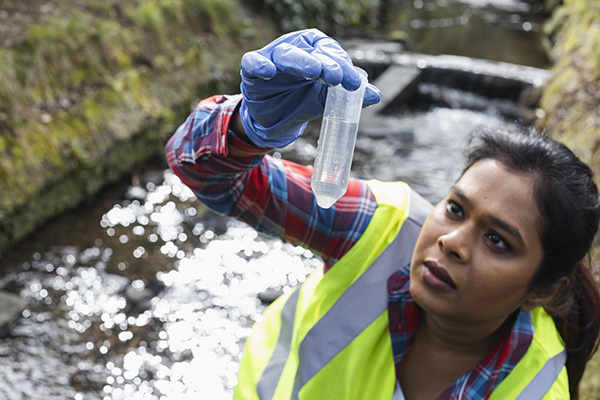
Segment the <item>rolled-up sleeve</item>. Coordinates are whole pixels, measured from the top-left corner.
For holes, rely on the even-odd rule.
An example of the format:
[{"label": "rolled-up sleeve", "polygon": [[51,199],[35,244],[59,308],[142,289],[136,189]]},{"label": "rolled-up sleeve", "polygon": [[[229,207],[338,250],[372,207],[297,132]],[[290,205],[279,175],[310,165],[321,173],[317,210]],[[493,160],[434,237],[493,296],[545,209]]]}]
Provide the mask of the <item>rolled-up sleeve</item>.
[{"label": "rolled-up sleeve", "polygon": [[345,254],[360,237],[366,228],[376,207],[376,201],[368,186],[361,180],[351,179],[346,193],[331,209],[323,209],[318,206],[310,187],[312,168],[272,157],[266,153],[273,149],[255,147],[239,139],[228,128],[232,115],[241,100],[241,95],[231,96],[213,96],[202,101],[168,141],[166,148],[167,161],[172,170],[196,195],[203,203],[216,212],[234,217],[267,234],[279,237],[290,243],[308,248],[323,258],[327,266],[331,266]]}]

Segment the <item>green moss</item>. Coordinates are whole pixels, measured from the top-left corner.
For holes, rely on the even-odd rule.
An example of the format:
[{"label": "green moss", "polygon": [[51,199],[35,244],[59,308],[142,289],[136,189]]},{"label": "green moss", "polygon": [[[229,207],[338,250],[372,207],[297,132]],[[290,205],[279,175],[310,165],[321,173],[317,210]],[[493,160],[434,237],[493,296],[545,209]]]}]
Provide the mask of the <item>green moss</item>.
[{"label": "green moss", "polygon": [[216,0],[208,0],[201,2],[194,0],[184,0],[184,3],[191,12],[188,16],[188,23],[197,23],[201,21],[202,30],[205,32],[211,32],[220,35],[236,35],[239,33],[237,25],[232,18],[233,12],[231,2]]},{"label": "green moss", "polygon": [[[591,167],[595,174],[597,183],[600,176],[600,89],[598,82],[600,75],[600,9],[596,0],[572,0],[564,2],[554,13],[545,30],[549,40],[551,56],[556,61],[551,71],[553,75],[544,89],[539,106],[544,109],[546,117],[539,123],[555,137],[566,144]],[[581,399],[600,399],[600,354],[597,353],[589,363],[581,383]],[[595,268],[600,267],[600,237],[597,237],[592,252]]]},{"label": "green moss", "polygon": [[600,398],[600,353],[596,353],[587,365],[586,370],[582,379],[580,387],[580,399],[596,399]]},{"label": "green moss", "polygon": [[159,1],[151,0],[129,7],[127,11],[135,26],[143,30],[149,34],[151,39],[155,41],[157,45],[164,45],[167,40],[166,32],[167,32],[166,16],[169,15],[175,14],[174,9],[176,6],[173,1],[165,1],[162,5]]},{"label": "green moss", "polygon": [[50,98],[55,90],[75,88],[88,80],[99,79],[110,70],[106,68],[113,63],[109,54],[105,51],[111,44],[101,42],[106,41],[110,42],[112,38],[98,35],[98,25],[87,15],[73,10],[72,18],[49,17],[45,24],[34,24],[27,33],[25,50],[21,55],[22,63],[28,66],[24,81],[25,86],[36,87],[46,98]]},{"label": "green moss", "polygon": [[244,18],[240,19],[240,4],[234,0],[134,0],[124,3],[108,3],[97,0],[86,0],[75,5],[65,0],[56,0],[53,15],[43,14],[29,26],[21,46],[0,50],[0,253],[45,220],[93,195],[105,185],[122,177],[137,163],[162,153],[166,139],[186,116],[195,100],[216,92],[237,92],[239,83],[239,60],[244,49],[256,47],[276,35],[268,21],[256,29]]},{"label": "green moss", "polygon": [[[10,181],[10,177],[9,170],[11,169],[10,164],[10,159],[6,157],[2,157],[0,160],[0,185],[7,185]],[[8,142],[10,139],[6,136],[0,136],[0,154],[8,154]],[[0,209],[2,208],[0,205]]]},{"label": "green moss", "polygon": [[18,76],[19,64],[13,52],[8,51],[0,48],[0,125],[3,121],[10,122],[15,111],[23,108],[28,102],[27,93],[19,82]]},{"label": "green moss", "polygon": [[600,10],[593,0],[572,0],[559,7],[548,25],[546,32],[552,35],[552,54],[556,62],[552,69],[553,76],[544,90],[540,104],[548,116],[541,122],[546,128],[568,144],[573,145],[584,159],[594,165],[595,160],[591,150],[600,133],[600,119],[597,115],[600,100],[598,82],[600,75]]}]

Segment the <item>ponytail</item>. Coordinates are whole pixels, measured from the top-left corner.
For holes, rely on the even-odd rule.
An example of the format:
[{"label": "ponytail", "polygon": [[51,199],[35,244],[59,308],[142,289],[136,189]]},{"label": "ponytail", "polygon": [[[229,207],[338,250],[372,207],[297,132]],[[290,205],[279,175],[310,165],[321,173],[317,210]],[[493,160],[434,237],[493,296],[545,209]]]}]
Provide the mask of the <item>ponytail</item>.
[{"label": "ponytail", "polygon": [[579,399],[578,386],[588,361],[598,347],[600,328],[600,297],[598,285],[592,274],[589,252],[600,223],[600,200],[591,169],[562,144],[551,139],[528,132],[507,132],[496,130],[486,130],[473,137],[467,157],[467,169],[477,161],[488,158],[497,160],[514,171],[533,175],[536,179],[533,189],[541,220],[539,228],[544,257],[531,283],[531,289],[554,290],[554,285],[562,280],[570,283],[552,298],[550,303],[543,306],[552,317],[565,343],[567,354],[567,368],[571,398]]},{"label": "ponytail", "polygon": [[581,262],[575,270],[570,282],[569,286],[566,290],[568,298],[558,309],[554,309],[550,306],[545,309],[552,316],[564,342],[567,353],[567,360],[566,364],[569,383],[570,398],[574,400],[579,399],[579,384],[584,372],[586,364],[598,348],[600,331],[600,294],[597,281],[595,280],[590,268],[585,262]]}]

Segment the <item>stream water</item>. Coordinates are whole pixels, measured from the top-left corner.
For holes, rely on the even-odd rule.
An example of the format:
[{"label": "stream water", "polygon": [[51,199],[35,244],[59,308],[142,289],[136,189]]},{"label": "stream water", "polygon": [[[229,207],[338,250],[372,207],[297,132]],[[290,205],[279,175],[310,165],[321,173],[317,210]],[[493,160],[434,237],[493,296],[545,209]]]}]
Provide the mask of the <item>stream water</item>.
[{"label": "stream water", "polygon": [[536,6],[521,0],[401,0],[392,2],[393,8],[387,15],[382,31],[388,35],[402,39],[407,37],[410,50],[420,53],[431,54],[451,54],[539,67],[547,67],[549,61],[542,43],[542,30],[545,17],[540,4]]},{"label": "stream water", "polygon": [[[311,252],[264,236],[238,222],[209,213],[161,162],[133,171],[131,180],[107,189],[91,203],[56,218],[18,246],[3,261],[0,289],[21,295],[29,305],[8,335],[0,340],[0,399],[230,399],[235,385],[240,354],[251,327],[266,307],[260,298],[270,292],[289,291],[322,263]],[[511,125],[512,119],[497,111],[494,100],[477,98],[478,108],[421,107],[404,108],[395,114],[402,137],[359,137],[352,173],[356,177],[407,181],[433,203],[441,198],[462,168],[461,153],[467,133],[484,125]],[[491,8],[474,0],[469,3],[446,1],[412,3],[411,13],[424,9],[471,10],[471,15],[496,15],[498,20],[520,20],[522,36],[512,39],[516,59],[527,60],[530,55],[529,47],[539,48],[537,36],[529,34],[524,3],[495,0],[518,8],[507,11],[506,7]],[[278,154],[310,165],[314,157],[316,132],[310,132],[305,137]],[[410,22],[417,30],[427,20],[415,16]],[[446,89],[445,96],[465,96],[469,94]],[[421,94],[431,89],[422,84]]]}]

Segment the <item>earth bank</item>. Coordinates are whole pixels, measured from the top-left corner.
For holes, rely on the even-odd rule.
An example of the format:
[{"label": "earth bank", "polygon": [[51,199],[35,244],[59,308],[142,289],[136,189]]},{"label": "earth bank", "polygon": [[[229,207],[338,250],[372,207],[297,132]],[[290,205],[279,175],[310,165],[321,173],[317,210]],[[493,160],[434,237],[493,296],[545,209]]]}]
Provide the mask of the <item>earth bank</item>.
[{"label": "earth bank", "polygon": [[60,0],[52,1],[4,1],[0,13],[0,78],[0,254],[50,218],[93,197],[101,188],[124,177],[136,165],[162,153],[165,140],[188,113],[197,99],[215,92],[236,92],[239,79],[238,65],[243,49],[254,48],[275,36],[275,28],[267,18],[255,16],[237,0],[142,0],[126,2],[85,1],[76,3]]}]

